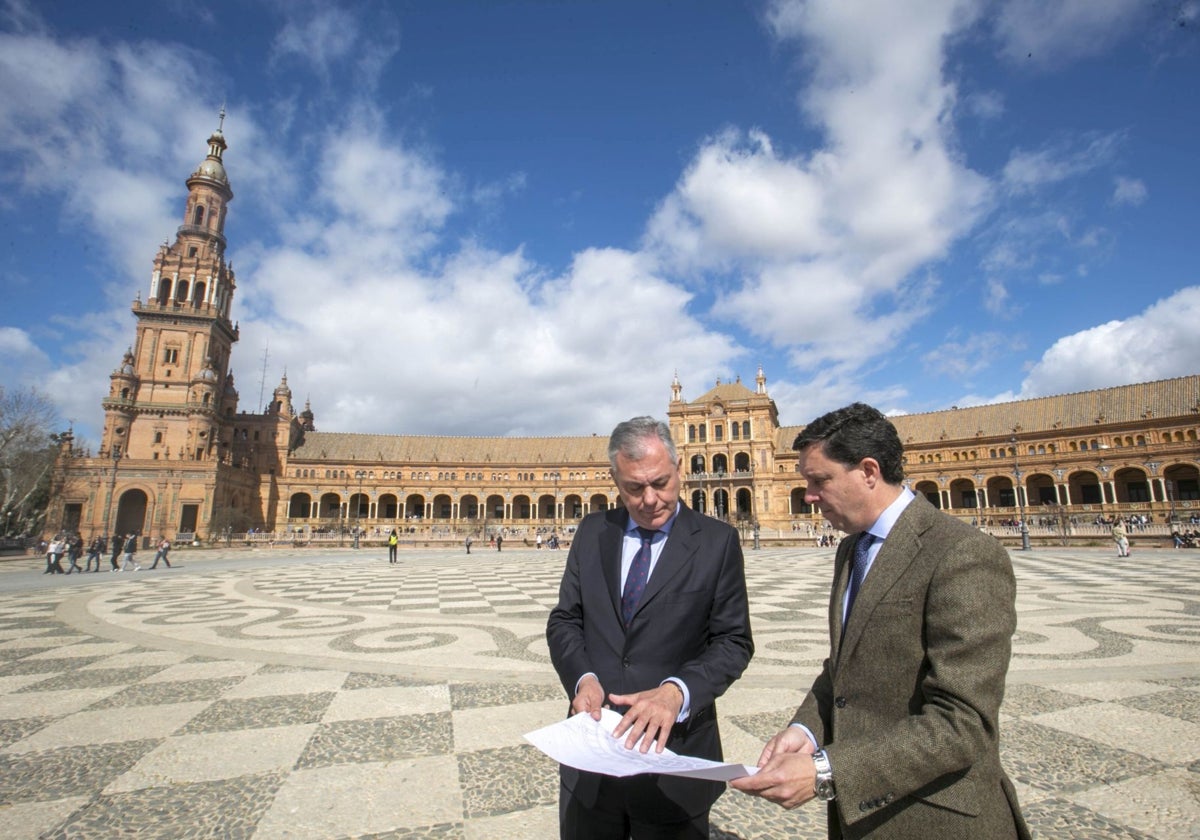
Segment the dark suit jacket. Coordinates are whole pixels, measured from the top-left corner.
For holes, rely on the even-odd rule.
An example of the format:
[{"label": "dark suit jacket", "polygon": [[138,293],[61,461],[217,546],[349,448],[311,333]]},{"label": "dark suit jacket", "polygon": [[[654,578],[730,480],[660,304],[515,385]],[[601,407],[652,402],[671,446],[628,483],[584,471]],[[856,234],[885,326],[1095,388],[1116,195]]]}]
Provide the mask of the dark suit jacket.
[{"label": "dark suit jacket", "polygon": [[[735,529],[682,505],[627,632],[620,617],[622,539],[629,519],[623,507],[592,514],[583,519],[572,541],[561,585],[559,600],[548,619],[547,638],[552,661],[569,698],[574,697],[577,680],[588,672],[596,673],[605,694],[625,694],[655,688],[667,677],[677,677],[688,686],[692,712],[687,720],[674,726],[665,746],[678,753],[719,760],[722,756],[714,702],[746,669],[753,652],[742,550]],[[725,788],[723,783],[650,775],[637,777],[639,799],[629,807],[651,821],[677,819],[705,812]],[[599,776],[562,767],[563,785],[589,807],[595,802]]]},{"label": "dark suit jacket", "polygon": [[793,718],[819,736],[833,767],[837,797],[830,807],[830,836],[937,840],[1029,837],[1011,783],[1000,766],[998,720],[1015,627],[1015,582],[1008,553],[995,539],[941,512],[919,496],[902,513],[878,553],[858,595],[843,633],[841,608],[857,534],[847,537],[838,548],[829,613],[832,648],[823,670]]}]

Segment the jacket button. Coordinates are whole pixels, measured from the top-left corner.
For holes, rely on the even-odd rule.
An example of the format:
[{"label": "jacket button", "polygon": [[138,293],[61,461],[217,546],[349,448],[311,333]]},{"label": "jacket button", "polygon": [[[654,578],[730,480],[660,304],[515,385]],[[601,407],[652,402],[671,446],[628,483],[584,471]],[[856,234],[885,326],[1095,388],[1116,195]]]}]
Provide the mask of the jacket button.
[{"label": "jacket button", "polygon": [[628,668],[630,667],[630,661],[628,657],[627,657],[622,660],[622,663],[623,667]]},{"label": "jacket button", "polygon": [[843,696],[839,696],[835,698],[835,706],[840,709],[845,707],[847,703],[847,699]]},{"label": "jacket button", "polygon": [[870,805],[865,801],[859,802],[859,811],[864,812],[870,810]]}]

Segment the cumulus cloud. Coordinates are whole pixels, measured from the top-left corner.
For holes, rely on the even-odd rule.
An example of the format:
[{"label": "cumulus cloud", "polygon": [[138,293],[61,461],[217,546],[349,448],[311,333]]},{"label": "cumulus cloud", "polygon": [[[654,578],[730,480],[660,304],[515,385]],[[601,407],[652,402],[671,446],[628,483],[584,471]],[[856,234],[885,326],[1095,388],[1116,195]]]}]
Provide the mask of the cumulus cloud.
[{"label": "cumulus cloud", "polygon": [[1200,319],[1200,286],[1191,286],[1153,304],[1142,312],[1125,319],[1111,321],[1058,339],[1032,367],[1022,386],[1022,397],[1076,392],[1134,382],[1152,381],[1196,373],[1196,363],[1200,356],[1200,332],[1195,328]]},{"label": "cumulus cloud", "polygon": [[806,373],[828,362],[847,371],[889,350],[927,311],[930,278],[914,272],[940,257],[981,216],[990,195],[986,180],[961,161],[948,115],[955,105],[956,89],[942,74],[943,42],[971,17],[967,4],[873,4],[869,16],[854,4],[776,2],[767,11],[768,26],[780,41],[797,41],[811,61],[810,80],[798,102],[827,140],[817,151],[800,155],[780,154],[762,131],[726,131],[707,140],[647,225],[646,246],[681,273],[714,267],[737,279],[718,295],[715,311],[777,347],[788,347],[791,361]]}]

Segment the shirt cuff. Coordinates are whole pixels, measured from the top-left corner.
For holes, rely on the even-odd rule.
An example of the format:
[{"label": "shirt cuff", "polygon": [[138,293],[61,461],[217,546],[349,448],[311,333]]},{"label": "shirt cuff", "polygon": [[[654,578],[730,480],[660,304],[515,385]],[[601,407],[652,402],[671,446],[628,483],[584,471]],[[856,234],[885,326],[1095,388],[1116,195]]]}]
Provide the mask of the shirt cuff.
[{"label": "shirt cuff", "polygon": [[810,741],[814,749],[815,750],[820,749],[820,745],[811,730],[803,724],[799,723],[791,723],[790,726],[801,729]]},{"label": "shirt cuff", "polygon": [[690,715],[690,693],[685,683],[678,678],[672,677],[668,677],[661,685],[669,682],[677,686],[680,690],[683,696],[683,703],[679,714],[676,719],[676,722],[682,722],[688,719]]}]

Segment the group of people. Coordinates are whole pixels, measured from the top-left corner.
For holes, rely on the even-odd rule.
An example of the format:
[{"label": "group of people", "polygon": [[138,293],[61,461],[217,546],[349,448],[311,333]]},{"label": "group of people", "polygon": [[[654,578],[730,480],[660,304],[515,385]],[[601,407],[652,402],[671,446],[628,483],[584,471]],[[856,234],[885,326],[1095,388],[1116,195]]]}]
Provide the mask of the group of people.
[{"label": "group of people", "polygon": [[[81,569],[77,562],[82,553],[82,539],[79,534],[71,535],[58,534],[45,546],[46,568],[43,574],[65,574],[101,571],[101,558],[108,553],[111,544],[110,571],[140,571],[142,567],[137,562],[135,556],[138,549],[138,533],[132,532],[128,534],[114,534],[110,540],[107,536],[97,536],[89,543],[86,559],[86,567]],[[155,569],[160,561],[170,568],[169,554],[172,542],[164,536],[160,536],[155,543],[156,552],[150,569]],[[64,555],[69,564],[65,570],[62,565]]]},{"label": "group of people", "polygon": [[[831,581],[828,655],[788,725],[765,743],[755,773],[729,782],[730,787],[790,809],[817,798],[825,807],[830,838],[1028,839],[1014,787],[999,762],[1000,710],[1016,624],[1015,580],[1008,553],[995,538],[933,507],[903,485],[903,446],[894,425],[878,410],[858,402],[813,420],[793,442],[807,486],[804,499],[847,535],[838,546]],[[623,505],[584,517],[569,547],[557,602],[547,621],[546,636],[551,659],[569,701],[569,713],[600,718],[607,707],[622,715],[612,733],[626,749],[672,751],[715,761],[723,758],[715,702],[743,673],[754,655],[742,549],[735,528],[685,507],[679,497],[682,464],[666,424],[646,416],[619,423],[608,440],[610,471]],[[572,839],[708,838],[709,810],[726,784],[655,773],[616,778],[564,766],[560,769],[559,834]]]}]

